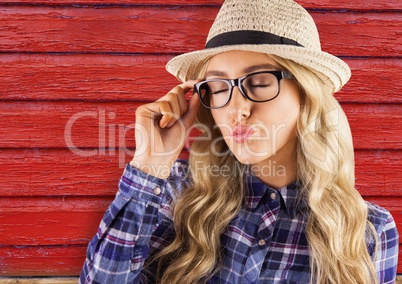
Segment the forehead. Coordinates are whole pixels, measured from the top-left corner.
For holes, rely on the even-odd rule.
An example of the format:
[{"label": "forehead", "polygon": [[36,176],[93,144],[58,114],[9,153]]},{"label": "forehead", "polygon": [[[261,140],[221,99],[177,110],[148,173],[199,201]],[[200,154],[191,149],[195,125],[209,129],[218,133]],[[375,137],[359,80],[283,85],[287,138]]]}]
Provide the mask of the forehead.
[{"label": "forehead", "polygon": [[230,51],[228,52],[220,53],[211,58],[208,64],[206,72],[206,77],[215,75],[220,76],[226,76],[230,77],[237,76],[241,76],[255,71],[262,70],[279,70],[279,65],[268,55],[263,53],[259,53],[246,51]]}]

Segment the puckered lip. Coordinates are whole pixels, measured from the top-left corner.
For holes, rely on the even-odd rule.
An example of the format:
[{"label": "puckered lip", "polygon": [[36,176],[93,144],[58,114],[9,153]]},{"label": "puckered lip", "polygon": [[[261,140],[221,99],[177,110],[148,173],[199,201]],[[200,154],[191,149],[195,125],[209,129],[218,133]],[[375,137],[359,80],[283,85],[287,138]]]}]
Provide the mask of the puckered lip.
[{"label": "puckered lip", "polygon": [[230,135],[234,140],[235,142],[239,143],[243,143],[247,141],[253,135],[255,131],[251,126],[243,124],[241,124],[233,127],[230,133]]}]

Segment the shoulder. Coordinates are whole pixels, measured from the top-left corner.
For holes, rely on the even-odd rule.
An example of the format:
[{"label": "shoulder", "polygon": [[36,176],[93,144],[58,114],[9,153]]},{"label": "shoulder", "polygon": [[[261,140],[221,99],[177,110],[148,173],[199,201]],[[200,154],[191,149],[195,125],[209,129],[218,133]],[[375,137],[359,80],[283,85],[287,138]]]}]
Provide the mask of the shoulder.
[{"label": "shoulder", "polygon": [[[387,255],[388,254],[397,255],[398,253],[399,236],[394,219],[390,212],[386,209],[380,206],[367,202],[368,210],[368,220],[374,227],[376,232],[380,250],[388,251]],[[369,242],[369,248],[371,243],[374,247],[374,241],[372,238]]]},{"label": "shoulder", "polygon": [[368,202],[366,202],[368,210],[368,219],[374,226],[377,232],[382,232],[387,225],[391,224],[395,225],[395,223],[393,217],[390,212],[386,209],[382,207],[372,203]]},{"label": "shoulder", "polygon": [[394,283],[397,269],[399,237],[395,222],[390,212],[384,208],[374,204],[367,202],[368,210],[368,218],[376,230],[378,243],[376,245],[373,239],[367,244],[370,255],[375,256],[375,265],[380,284],[381,283]]}]

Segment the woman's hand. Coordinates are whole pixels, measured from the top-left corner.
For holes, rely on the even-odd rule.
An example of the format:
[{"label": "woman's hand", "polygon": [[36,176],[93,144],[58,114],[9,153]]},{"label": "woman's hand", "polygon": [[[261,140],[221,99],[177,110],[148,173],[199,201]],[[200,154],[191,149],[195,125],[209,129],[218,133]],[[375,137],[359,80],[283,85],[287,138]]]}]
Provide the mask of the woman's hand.
[{"label": "woman's hand", "polygon": [[167,178],[174,162],[178,157],[185,143],[189,129],[193,123],[200,105],[199,97],[194,94],[187,105],[185,94],[192,89],[194,85],[197,81],[193,80],[182,83],[174,88],[164,96],[152,103],[143,105],[137,108],[136,115],[135,131],[136,151],[133,159],[130,164],[144,172],[160,178]]}]

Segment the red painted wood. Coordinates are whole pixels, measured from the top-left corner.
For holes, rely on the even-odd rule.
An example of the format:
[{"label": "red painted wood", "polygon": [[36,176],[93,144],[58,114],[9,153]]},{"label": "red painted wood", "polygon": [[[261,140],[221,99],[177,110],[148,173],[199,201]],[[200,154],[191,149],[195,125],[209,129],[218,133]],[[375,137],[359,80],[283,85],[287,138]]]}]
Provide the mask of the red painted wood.
[{"label": "red painted wood", "polygon": [[[12,148],[61,147],[69,146],[78,148],[83,147],[116,147],[131,148],[135,147],[134,138],[134,116],[136,108],[141,104],[137,102],[115,102],[105,103],[83,102],[3,102],[0,106],[0,147]],[[402,114],[402,107],[398,104],[381,105],[371,104],[344,104],[343,107],[349,119],[355,143],[356,149],[402,149],[402,129],[400,125]]]},{"label": "red painted wood", "polygon": [[[402,3],[398,0],[362,0],[358,1],[338,0],[335,1],[331,0],[297,0],[297,2],[306,8],[334,9],[368,10],[402,10]],[[132,0],[110,0],[106,1],[102,0],[71,0],[67,1],[55,0],[40,0],[35,2],[36,4],[59,5],[57,4],[66,5],[70,4],[93,5],[99,4],[106,5],[104,4],[125,5],[129,4],[134,5],[220,5],[224,2],[221,0],[170,0],[166,1],[162,0],[144,0],[140,1]],[[19,0],[18,3],[32,3],[32,0]],[[13,0],[6,0],[1,3],[17,3]]]},{"label": "red painted wood", "polygon": [[387,105],[383,104],[379,105],[369,105],[345,104],[342,107],[347,115],[352,132],[355,149],[392,149],[402,149],[402,137],[401,133],[402,109],[401,105]]},{"label": "red painted wood", "polygon": [[355,153],[356,188],[366,197],[371,196],[402,196],[402,187],[400,186],[402,182],[402,155],[401,151],[395,151],[373,150],[365,151],[357,150]]},{"label": "red painted wood", "polygon": [[137,55],[133,56],[123,55],[107,55],[89,54],[65,55],[26,54],[0,54],[0,65],[3,80],[0,81],[0,99],[17,100],[58,100],[73,99],[103,101],[132,100],[140,101],[145,100],[152,101],[157,99],[176,85],[178,81],[165,70],[165,65],[172,56],[164,55],[157,56],[151,55]]},{"label": "red painted wood", "polygon": [[0,246],[21,246],[44,245],[86,245],[95,234],[104,213],[113,199],[113,197],[103,198],[104,197],[93,198],[57,197],[19,198],[11,197],[0,199]]},{"label": "red painted wood", "polygon": [[378,13],[349,13],[341,14],[313,13],[312,15],[317,25],[322,45],[322,50],[335,54],[343,56],[353,55],[354,56],[397,56],[402,54],[402,39],[398,33],[402,25],[400,14],[396,13],[394,15]]},{"label": "red painted wood", "polygon": [[386,10],[390,10],[394,9],[399,10],[402,8],[402,3],[398,0],[358,0],[356,1],[344,0],[295,0],[304,7],[312,8],[329,9],[334,9],[345,8],[349,9],[366,10],[377,9],[382,11]]},{"label": "red painted wood", "polygon": [[[157,99],[170,89],[177,83],[176,79],[165,71],[165,64],[173,56],[165,55],[141,55],[134,56],[85,54],[66,55],[27,54],[0,54],[0,67],[2,74],[2,80],[0,80],[0,100],[57,100],[76,99],[92,101],[112,101],[125,100],[152,101]],[[393,58],[381,59],[346,59],[352,70],[352,78],[342,91],[335,95],[341,102],[398,103],[402,103],[402,82],[399,78],[402,67],[402,60]]]},{"label": "red painted wood", "polygon": [[[95,232],[105,210],[117,190],[117,184],[125,163],[131,159],[135,145],[130,127],[134,121],[134,113],[137,106],[144,101],[154,100],[165,93],[176,84],[176,80],[164,71],[164,64],[175,54],[203,47],[205,36],[222,0],[121,0],[71,0],[67,2],[59,0],[19,1],[6,0],[0,3],[0,71],[0,213],[0,276],[73,276],[79,274],[85,257],[86,244]],[[310,9],[320,31],[324,50],[343,56],[353,70],[352,80],[336,96],[342,103],[351,123],[356,149],[356,186],[366,199],[389,209],[402,232],[402,190],[400,186],[402,173],[402,136],[401,121],[402,85],[399,75],[402,65],[402,40],[400,36],[402,2],[398,0],[299,0],[301,4]],[[85,116],[77,120],[72,131],[72,140],[82,151],[96,155],[79,156],[66,148],[64,133],[66,121],[81,112]],[[402,274],[402,245],[398,269]],[[73,52],[68,54],[48,53],[49,52]],[[107,4],[100,7],[95,4]]]},{"label": "red painted wood", "polygon": [[379,103],[402,103],[402,80],[398,79],[399,74],[402,69],[402,60],[395,58],[365,58],[363,59],[347,59],[345,60],[349,65],[352,71],[352,76],[350,80],[341,91],[335,94],[335,96],[340,102]]},{"label": "red painted wood", "polygon": [[71,276],[75,276],[79,274],[85,259],[86,246],[29,246],[25,247],[0,247],[0,276]]},{"label": "red painted wood", "polygon": [[[22,150],[14,149],[0,149],[0,197],[27,196],[90,196],[97,197],[107,196],[111,197],[115,195],[119,179],[124,170],[125,164],[129,162],[133,156],[133,148],[128,152],[121,151],[119,152],[112,149],[107,149],[103,152],[98,149],[91,149],[97,151],[96,155],[86,157],[78,155],[67,149],[26,149]],[[188,155],[184,150],[180,157],[187,159]]]},{"label": "red painted wood", "polygon": [[[150,53],[181,53],[203,47],[208,30],[218,10],[218,7],[191,6],[178,9],[172,8],[161,9],[157,6],[143,6],[124,8],[85,9],[50,7],[25,7],[8,6],[0,8],[0,18],[3,26],[0,32],[0,37],[8,39],[0,42],[0,51],[28,52],[109,52]],[[399,13],[359,13],[355,12],[343,13],[327,13],[314,11],[312,14],[322,35],[323,49],[332,53],[343,56],[394,56],[402,53],[402,39],[398,33],[402,21]]]},{"label": "red painted wood", "polygon": [[[97,198],[57,197],[19,198],[10,197],[4,198],[0,201],[1,208],[0,213],[0,246],[53,245],[85,245],[92,238],[96,231],[102,217],[113,198]],[[402,197],[388,197],[384,198],[372,197],[366,197],[367,200],[383,207],[389,210],[393,216],[397,225],[398,229],[402,229]]]},{"label": "red painted wood", "polygon": [[[129,152],[119,152],[107,149],[103,152],[97,150],[97,155],[84,157],[75,154],[67,149],[0,149],[0,196],[4,197],[23,196],[92,196],[101,198],[103,196],[113,197],[117,189],[117,184],[126,163],[130,161],[133,153],[133,149]],[[381,195],[398,197],[402,195],[401,181],[402,173],[402,153],[398,151],[373,150],[367,151],[358,150],[355,155],[356,163],[356,186],[359,191],[366,196],[377,196]],[[186,158],[188,154],[183,152],[181,157]]]}]

